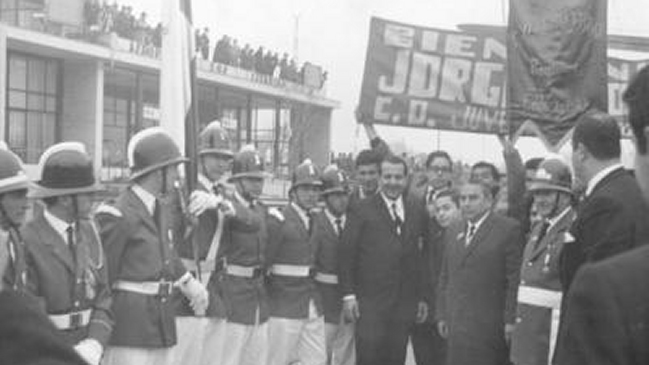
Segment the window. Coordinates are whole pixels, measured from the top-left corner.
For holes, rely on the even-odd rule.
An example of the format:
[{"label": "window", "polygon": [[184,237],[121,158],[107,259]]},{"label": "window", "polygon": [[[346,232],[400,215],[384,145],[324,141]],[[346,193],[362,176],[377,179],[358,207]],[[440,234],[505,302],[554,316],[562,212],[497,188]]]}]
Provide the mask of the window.
[{"label": "window", "polygon": [[55,143],[59,100],[58,89],[58,82],[60,70],[60,61],[32,56],[10,53],[8,57],[8,79],[7,130],[7,142],[10,148],[15,152],[27,163],[37,163],[39,157],[46,148]]}]

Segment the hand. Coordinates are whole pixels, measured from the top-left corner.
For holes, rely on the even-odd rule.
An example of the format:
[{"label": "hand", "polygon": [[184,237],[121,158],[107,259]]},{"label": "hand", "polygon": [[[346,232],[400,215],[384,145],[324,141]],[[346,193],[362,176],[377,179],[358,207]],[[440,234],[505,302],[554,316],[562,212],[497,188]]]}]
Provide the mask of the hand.
[{"label": "hand", "polygon": [[346,323],[354,322],[360,317],[360,313],[358,305],[356,298],[348,298],[343,300],[343,318]]},{"label": "hand", "polygon": [[226,217],[228,216],[232,217],[236,215],[236,211],[233,204],[230,201],[224,200],[219,204],[218,208]]},{"label": "hand", "polygon": [[505,338],[506,342],[509,343],[511,342],[511,339],[515,328],[515,324],[505,324],[504,330]]},{"label": "hand", "polygon": [[99,365],[103,352],[103,347],[96,339],[88,338],[81,341],[76,345],[75,344],[74,349],[81,358],[86,362],[91,365]]},{"label": "hand", "polygon": [[222,198],[216,196],[216,195],[200,190],[196,190],[191,193],[189,205],[188,210],[191,215],[195,216],[199,216],[205,211],[209,209],[216,209]]},{"label": "hand", "polygon": [[208,306],[209,302],[209,295],[207,290],[204,285],[188,273],[190,278],[180,285],[180,289],[189,301],[192,308],[196,316],[204,316]]},{"label": "hand", "polygon": [[498,138],[503,148],[503,155],[508,156],[515,155],[513,154],[519,153],[518,152],[515,147],[513,142],[510,138],[503,134],[498,134]]},{"label": "hand", "polygon": [[423,302],[419,302],[418,305],[416,320],[416,323],[420,324],[425,322],[428,316],[428,307],[427,303]]},{"label": "hand", "polygon": [[449,332],[448,327],[445,321],[439,321],[437,324],[437,328],[438,332],[442,338],[447,339],[448,339]]}]

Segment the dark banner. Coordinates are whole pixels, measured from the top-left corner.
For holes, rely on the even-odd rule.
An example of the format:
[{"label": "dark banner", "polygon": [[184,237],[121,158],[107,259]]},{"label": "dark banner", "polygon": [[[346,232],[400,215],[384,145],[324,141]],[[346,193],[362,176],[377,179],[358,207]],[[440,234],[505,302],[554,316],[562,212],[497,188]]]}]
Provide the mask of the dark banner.
[{"label": "dark banner", "polygon": [[510,12],[507,36],[508,62],[508,111],[513,130],[524,128],[534,131],[550,145],[555,146],[561,143],[581,115],[592,109],[606,111],[608,106],[607,83],[606,0],[510,0]]},{"label": "dark banner", "polygon": [[508,133],[508,127],[505,118],[505,70],[506,49],[503,38],[476,35],[459,32],[415,26],[372,17],[366,61],[359,106],[362,122],[411,127],[486,133]]}]

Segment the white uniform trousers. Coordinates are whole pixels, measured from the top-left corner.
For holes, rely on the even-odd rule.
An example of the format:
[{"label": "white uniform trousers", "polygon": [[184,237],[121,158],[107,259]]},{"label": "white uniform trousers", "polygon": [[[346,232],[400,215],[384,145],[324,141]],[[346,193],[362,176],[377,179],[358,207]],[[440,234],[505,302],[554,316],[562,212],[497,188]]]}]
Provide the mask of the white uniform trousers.
[{"label": "white uniform trousers", "polygon": [[356,361],[354,338],[354,323],[341,323],[339,324],[325,323],[326,344],[328,364],[331,365],[355,365]]},{"label": "white uniform trousers", "polygon": [[269,318],[269,353],[267,365],[287,365],[291,364],[308,365],[325,365],[327,360],[326,350],[325,329],[324,316],[318,316],[314,303],[312,301],[309,306],[309,315],[307,319],[290,319],[275,317]]},{"label": "white uniform trousers", "polygon": [[218,360],[223,356],[226,325],[225,319],[213,317],[214,318],[209,318],[205,326],[204,337],[200,339],[202,342],[202,350],[200,354],[200,365],[212,365],[221,364]]},{"label": "white uniform trousers", "polygon": [[173,353],[173,347],[156,349],[132,347],[110,346],[106,348],[101,364],[104,365],[174,365]]},{"label": "white uniform trousers", "polygon": [[218,358],[222,360],[217,364],[224,365],[263,365],[267,359],[268,353],[268,324],[264,323],[253,325],[247,325],[230,322],[226,322],[224,326],[225,339],[223,350]]},{"label": "white uniform trousers", "polygon": [[201,353],[203,349],[206,327],[210,319],[206,317],[176,316],[177,339],[177,343],[173,350],[174,364],[195,365],[201,365]]}]

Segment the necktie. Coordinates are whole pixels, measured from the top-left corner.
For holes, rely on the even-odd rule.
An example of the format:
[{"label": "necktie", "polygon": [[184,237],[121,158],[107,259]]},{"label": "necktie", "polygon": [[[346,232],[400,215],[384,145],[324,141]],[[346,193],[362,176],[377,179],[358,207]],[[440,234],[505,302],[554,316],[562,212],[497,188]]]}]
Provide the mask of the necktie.
[{"label": "necktie", "polygon": [[393,215],[393,219],[395,224],[397,234],[400,235],[402,227],[403,221],[398,212],[397,209],[396,203],[393,202],[391,205]]},{"label": "necktie", "polygon": [[468,228],[465,241],[466,246],[468,246],[471,242],[476,232],[477,226],[476,224],[469,222],[468,224]]},{"label": "necktie", "polygon": [[76,251],[75,244],[74,229],[73,225],[69,225],[66,230],[67,234],[67,239],[68,247],[70,251],[72,257],[76,264]]},{"label": "necktie", "polygon": [[429,189],[426,199],[426,204],[430,204],[432,201],[435,194],[435,190],[433,189]]},{"label": "necktie", "polygon": [[548,220],[544,220],[544,221],[538,234],[536,238],[534,249],[536,250],[547,233],[547,232],[549,228],[550,224]]},{"label": "necktie", "polygon": [[161,215],[161,208],[160,203],[158,199],[156,199],[154,205],[153,214],[153,218],[155,223],[159,230],[161,227],[160,228],[161,223],[160,219]]},{"label": "necktie", "polygon": [[339,238],[341,237],[343,229],[342,223],[342,219],[340,218],[336,218],[335,221],[336,228],[337,234]]},{"label": "necktie", "polygon": [[311,234],[313,225],[313,216],[311,212],[307,212],[306,214],[308,219],[307,220],[307,229],[309,233],[309,235]]}]

